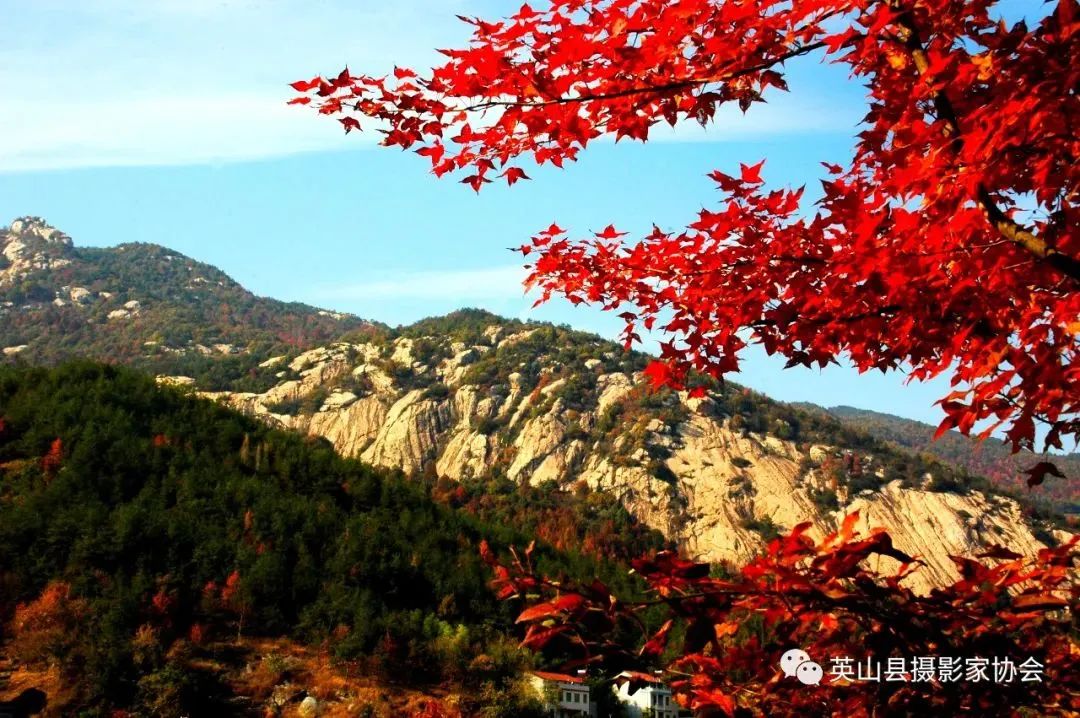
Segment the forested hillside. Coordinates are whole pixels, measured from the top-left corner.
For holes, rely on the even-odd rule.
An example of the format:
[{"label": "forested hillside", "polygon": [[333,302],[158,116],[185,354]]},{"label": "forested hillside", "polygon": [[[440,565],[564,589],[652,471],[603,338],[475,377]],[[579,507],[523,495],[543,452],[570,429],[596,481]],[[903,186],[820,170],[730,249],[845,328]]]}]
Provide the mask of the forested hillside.
[{"label": "forested hillside", "polygon": [[998,487],[1018,491],[1025,491],[1026,471],[1042,460],[1052,461],[1064,475],[1065,479],[1052,477],[1031,493],[1045,496],[1061,509],[1073,513],[1080,513],[1080,487],[1075,479],[1080,478],[1080,453],[1047,456],[1024,452],[1014,454],[1004,442],[994,438],[978,441],[954,432],[947,432],[937,439],[933,439],[936,428],[927,424],[884,413],[845,406],[836,406],[826,410],[847,425],[916,452],[925,453],[954,466],[962,467],[973,474],[984,476]]},{"label": "forested hillside", "polygon": [[36,217],[23,217],[0,231],[0,349],[5,357],[35,363],[55,363],[74,356],[134,364],[152,371],[185,374],[222,388],[246,379],[251,387],[260,361],[272,354],[333,340],[345,332],[375,329],[375,325],[354,316],[255,296],[220,270],[154,244],[124,244],[108,248],[77,247],[67,235]]},{"label": "forested hillside", "polygon": [[[469,686],[468,700],[503,707],[486,715],[529,715],[528,703],[513,686],[526,658],[514,648],[513,605],[498,602],[488,586],[490,574],[477,553],[482,538],[498,550],[533,539],[522,527],[539,522],[532,507],[494,493],[475,503],[466,492],[451,497],[444,488],[341,458],[326,441],[275,430],[211,402],[155,385],[153,379],[129,369],[71,362],[54,369],[0,367],[0,617],[4,654],[22,671],[53,671],[63,693],[51,697],[51,715],[108,715],[111,708],[133,709],[135,715],[217,715],[227,703],[233,712],[260,711],[280,682],[288,682],[287,655],[268,669],[265,655],[244,658],[270,676],[243,695],[215,665],[227,664],[249,639],[280,638],[319,648],[342,670],[410,685]],[[615,540],[601,529],[614,520],[629,542],[621,551],[635,554],[661,545],[656,535],[637,528],[617,504],[565,505],[575,497],[536,502],[548,517],[562,511],[579,518],[575,531],[605,533],[593,545]],[[600,577],[624,593],[636,590],[623,566],[592,557],[542,546],[537,550],[546,570],[584,578]],[[346,682],[334,701],[360,706]]]}]

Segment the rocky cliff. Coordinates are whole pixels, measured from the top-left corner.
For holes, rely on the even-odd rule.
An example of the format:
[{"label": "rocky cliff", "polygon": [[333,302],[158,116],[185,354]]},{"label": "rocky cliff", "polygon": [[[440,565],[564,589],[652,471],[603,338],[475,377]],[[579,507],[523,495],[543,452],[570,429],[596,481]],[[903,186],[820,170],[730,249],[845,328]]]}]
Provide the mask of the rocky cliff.
[{"label": "rocky cliff", "polygon": [[993,542],[1030,555],[1064,534],[1029,515],[1016,499],[988,492],[985,485],[947,466],[909,454],[840,425],[736,387],[711,387],[705,398],[643,389],[641,370],[646,359],[594,337],[555,327],[517,324],[468,313],[368,342],[335,344],[264,362],[264,369],[274,369],[278,383],[263,393],[214,392],[207,395],[282,426],[325,437],[342,453],[374,464],[457,479],[499,475],[521,483],[552,483],[613,493],[639,519],[677,541],[690,556],[706,560],[745,561],[780,531],[810,520],[821,535],[852,510],[860,513],[862,528],[887,528],[899,549],[920,557],[927,564],[908,580],[921,591],[957,576],[950,555],[970,554]]},{"label": "rocky cliff", "polygon": [[0,232],[0,287],[11,286],[27,275],[37,271],[57,269],[71,263],[69,255],[72,248],[72,241],[66,234],[46,224],[40,217],[25,217],[14,221],[6,232]]}]

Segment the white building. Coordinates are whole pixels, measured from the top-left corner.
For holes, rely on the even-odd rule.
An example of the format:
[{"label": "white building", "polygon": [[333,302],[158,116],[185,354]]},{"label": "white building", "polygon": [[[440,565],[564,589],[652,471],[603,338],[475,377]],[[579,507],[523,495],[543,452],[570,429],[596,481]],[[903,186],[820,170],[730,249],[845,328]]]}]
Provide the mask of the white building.
[{"label": "white building", "polygon": [[596,718],[597,712],[595,704],[591,701],[590,688],[586,683],[584,675],[575,675],[538,671],[533,671],[530,675],[530,681],[542,699],[551,718]]},{"label": "white building", "polygon": [[649,674],[634,672],[623,672],[616,680],[615,688],[618,698],[624,704],[627,718],[678,718],[680,714],[679,705],[674,701],[670,689],[658,678]]}]

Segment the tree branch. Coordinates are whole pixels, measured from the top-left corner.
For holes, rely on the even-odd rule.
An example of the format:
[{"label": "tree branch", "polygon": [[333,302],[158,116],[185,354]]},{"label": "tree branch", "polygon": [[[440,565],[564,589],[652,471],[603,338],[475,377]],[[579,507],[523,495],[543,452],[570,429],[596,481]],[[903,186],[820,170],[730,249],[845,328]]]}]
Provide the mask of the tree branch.
[{"label": "tree branch", "polygon": [[[977,200],[989,222],[1004,238],[1040,259],[1073,280],[1080,281],[1080,260],[1058,250],[1007,215],[997,203],[987,188],[980,183],[977,190]],[[901,39],[911,55],[919,75],[923,76],[928,72],[930,64],[911,11],[905,8],[898,18],[901,31]],[[943,90],[938,90],[932,95],[937,116],[947,124],[947,134],[951,135],[952,147],[958,155],[962,149],[964,142],[956,112],[951,102]],[[892,2],[894,8],[903,9],[899,2]]]},{"label": "tree branch", "polygon": [[725,74],[703,78],[693,78],[644,87],[634,87],[608,93],[590,93],[535,102],[508,100],[503,101],[493,100],[479,103],[465,107],[462,111],[475,111],[497,107],[540,107],[598,100],[614,99],[641,94],[660,93],[720,82],[724,82],[756,73],[770,68],[775,65],[824,47],[828,44],[820,41],[807,45],[801,46],[768,61]]}]

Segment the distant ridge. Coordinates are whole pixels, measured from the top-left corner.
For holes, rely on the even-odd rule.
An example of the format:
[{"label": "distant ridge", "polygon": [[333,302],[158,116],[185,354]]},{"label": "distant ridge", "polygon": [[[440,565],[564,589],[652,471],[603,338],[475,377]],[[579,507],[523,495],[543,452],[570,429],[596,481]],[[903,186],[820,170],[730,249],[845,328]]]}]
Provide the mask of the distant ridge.
[{"label": "distant ridge", "polygon": [[287,303],[254,295],[220,270],[155,244],[123,244],[109,248],[77,248],[69,236],[38,217],[23,217],[0,229],[0,350],[4,358],[51,364],[73,357],[128,363],[152,370],[194,375],[215,384],[215,375],[240,376],[271,355],[331,341],[347,333],[375,329],[377,325],[349,314],[328,311],[297,303]]},{"label": "distant ridge", "polygon": [[1080,513],[1080,454],[1075,453],[1045,457],[1028,452],[1013,454],[1004,442],[992,437],[980,442],[951,430],[935,441],[933,436],[937,429],[931,425],[885,413],[846,406],[836,406],[823,410],[850,426],[867,432],[875,437],[914,451],[929,454],[953,465],[961,467],[973,474],[984,476],[999,487],[1025,490],[1023,471],[1045,458],[1053,462],[1068,478],[1064,480],[1049,478],[1039,491],[1070,513]]}]

